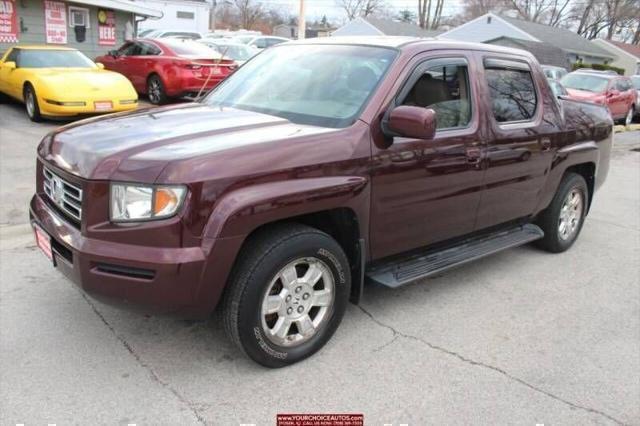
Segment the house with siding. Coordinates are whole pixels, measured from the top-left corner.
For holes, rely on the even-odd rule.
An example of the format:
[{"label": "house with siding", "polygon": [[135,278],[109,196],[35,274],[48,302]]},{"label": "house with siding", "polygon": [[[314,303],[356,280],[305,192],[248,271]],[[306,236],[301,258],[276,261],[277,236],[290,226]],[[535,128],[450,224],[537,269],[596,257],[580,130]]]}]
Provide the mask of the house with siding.
[{"label": "house with siding", "polygon": [[549,43],[543,42],[537,42],[509,37],[502,36],[492,40],[485,41],[485,43],[507,47],[522,49],[530,52],[542,65],[550,65],[564,68],[568,71],[571,71],[571,65],[567,56],[563,50]]},{"label": "house with siding", "polygon": [[609,40],[597,39],[592,42],[616,56],[616,59],[610,64],[612,65],[624,69],[627,76],[636,75],[636,74],[640,75],[640,46],[631,44]]},{"label": "house with siding", "polygon": [[414,24],[372,17],[359,17],[349,22],[331,33],[332,36],[403,36],[427,38],[436,36],[443,31],[433,31],[425,30]]},{"label": "house with siding", "polygon": [[491,13],[488,13],[444,33],[438,37],[464,41],[485,42],[503,37],[514,39],[551,44],[561,49],[571,63],[580,62],[587,64],[607,64],[613,61],[615,57],[610,52],[569,30],[502,16]]},{"label": "house with siding", "polygon": [[0,28],[0,55],[9,48],[21,44],[57,45],[76,48],[92,59],[120,46],[126,40],[134,37],[137,20],[162,17],[162,11],[146,7],[129,0],[79,0],[69,1],[47,0],[3,0],[11,4],[1,15],[3,24]]}]

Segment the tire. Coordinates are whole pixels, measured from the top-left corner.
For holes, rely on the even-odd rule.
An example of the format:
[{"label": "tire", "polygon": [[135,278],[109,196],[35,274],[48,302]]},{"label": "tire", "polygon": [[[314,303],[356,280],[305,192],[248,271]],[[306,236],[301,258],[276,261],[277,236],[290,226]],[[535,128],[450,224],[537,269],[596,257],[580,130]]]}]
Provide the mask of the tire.
[{"label": "tire", "polygon": [[168,98],[166,92],[165,87],[160,77],[156,74],[152,74],[147,80],[147,95],[150,102],[155,105],[162,105],[168,102]]},{"label": "tire", "polygon": [[536,222],[544,232],[544,239],[538,240],[537,245],[544,250],[554,253],[564,252],[571,247],[577,238],[583,225],[589,203],[589,195],[587,185],[584,178],[580,175],[575,173],[567,173],[563,178],[551,203],[541,214]]},{"label": "tire", "polygon": [[[349,300],[351,280],[348,260],[339,244],[327,234],[316,229],[295,223],[286,223],[268,228],[253,237],[246,243],[236,264],[224,296],[222,313],[225,330],[232,341],[245,355],[265,367],[278,368],[293,364],[312,355],[324,346],[340,324]],[[311,275],[318,277],[318,282],[285,280],[287,276],[293,278],[292,273],[300,280]],[[269,313],[265,312],[267,297],[272,303],[270,307],[278,311]],[[277,330],[282,330],[280,337],[272,333]]]},{"label": "tire", "polygon": [[36,122],[42,122],[42,117],[41,115],[37,97],[35,90],[31,84],[27,83],[24,88],[23,95],[25,105],[25,109],[28,116],[31,121]]},{"label": "tire", "polygon": [[625,117],[622,121],[622,124],[626,126],[628,126],[632,123],[634,115],[634,108],[635,107],[631,106]]}]

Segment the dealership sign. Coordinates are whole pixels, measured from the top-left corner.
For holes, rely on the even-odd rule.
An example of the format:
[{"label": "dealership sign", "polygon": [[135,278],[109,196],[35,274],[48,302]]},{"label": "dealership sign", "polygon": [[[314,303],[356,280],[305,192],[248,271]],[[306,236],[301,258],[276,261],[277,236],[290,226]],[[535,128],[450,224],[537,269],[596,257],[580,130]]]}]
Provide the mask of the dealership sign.
[{"label": "dealership sign", "polygon": [[45,0],[44,2],[45,10],[45,22],[46,42],[56,44],[67,44],[67,27],[66,8],[65,3],[61,2]]},{"label": "dealership sign", "polygon": [[15,0],[0,0],[0,43],[18,43],[18,25],[16,4]]},{"label": "dealership sign", "polygon": [[114,11],[110,10],[98,9],[98,31],[99,35],[98,42],[99,45],[115,45],[116,43],[115,16]]}]

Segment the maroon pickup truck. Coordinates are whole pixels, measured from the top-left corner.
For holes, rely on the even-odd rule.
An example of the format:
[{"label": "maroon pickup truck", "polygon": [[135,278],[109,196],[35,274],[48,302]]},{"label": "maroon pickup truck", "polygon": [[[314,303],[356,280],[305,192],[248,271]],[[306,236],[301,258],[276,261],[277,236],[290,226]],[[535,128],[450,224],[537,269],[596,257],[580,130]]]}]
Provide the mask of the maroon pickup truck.
[{"label": "maroon pickup truck", "polygon": [[501,250],[535,241],[543,249],[558,253],[570,248],[579,233],[595,192],[607,175],[613,134],[610,113],[602,106],[554,98],[538,62],[526,52],[487,45],[403,38],[350,38],[287,43],[268,49],[247,63],[200,102],[149,109],[83,121],[54,130],[38,147],[36,191],[29,208],[37,242],[56,267],[91,296],[155,313],[171,313],[190,318],[206,318],[220,305],[225,328],[234,344],[254,361],[269,367],[283,367],[319,351],[338,327],[349,301],[359,303],[365,282],[396,288]]}]

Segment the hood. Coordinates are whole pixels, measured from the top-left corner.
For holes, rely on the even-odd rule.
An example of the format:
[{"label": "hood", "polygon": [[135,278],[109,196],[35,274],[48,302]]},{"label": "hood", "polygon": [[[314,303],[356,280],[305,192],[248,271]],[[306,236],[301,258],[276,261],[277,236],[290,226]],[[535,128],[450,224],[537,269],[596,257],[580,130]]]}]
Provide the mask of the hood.
[{"label": "hood", "polygon": [[159,108],[151,108],[130,113],[116,114],[77,122],[59,129],[45,138],[39,149],[39,155],[43,160],[79,177],[87,179],[114,180],[153,183],[169,162],[230,150],[255,144],[263,144],[288,138],[323,133],[334,129],[293,124],[283,118],[247,111],[228,108],[212,107],[197,103],[192,103]]},{"label": "hood", "polygon": [[577,100],[592,101],[599,98],[603,97],[605,95],[602,93],[593,92],[581,90],[576,89],[566,88],[570,98]]},{"label": "hood", "polygon": [[54,68],[44,69],[37,70],[37,76],[63,97],[69,93],[84,93],[89,95],[95,92],[105,91],[110,92],[114,89],[114,85],[118,88],[130,88],[132,93],[136,93],[128,80],[123,75],[113,72],[99,69],[89,68],[84,69],[82,68],[58,70]]}]

